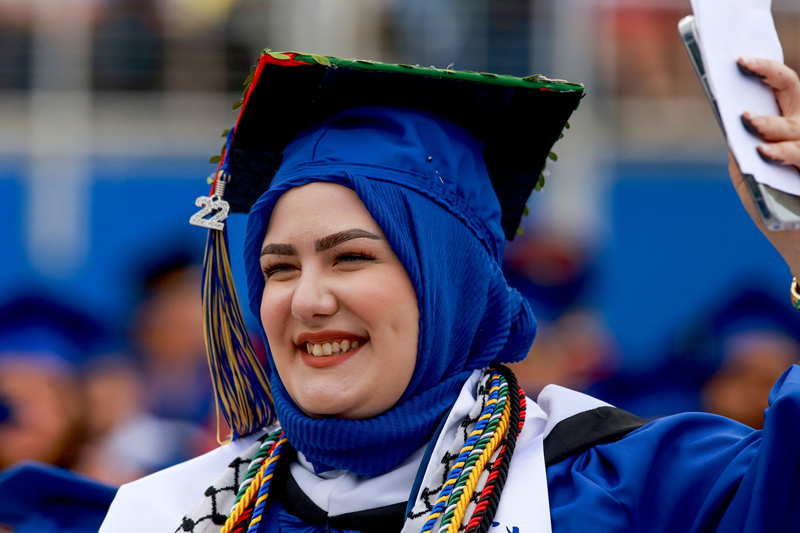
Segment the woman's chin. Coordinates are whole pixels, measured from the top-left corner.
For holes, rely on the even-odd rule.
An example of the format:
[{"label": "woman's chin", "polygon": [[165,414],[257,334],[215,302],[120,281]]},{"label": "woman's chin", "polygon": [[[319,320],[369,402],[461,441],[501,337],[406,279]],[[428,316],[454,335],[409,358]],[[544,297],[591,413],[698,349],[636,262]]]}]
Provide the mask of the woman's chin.
[{"label": "woman's chin", "polygon": [[301,411],[307,416],[311,418],[321,419],[328,418],[355,419],[365,419],[374,417],[387,409],[380,410],[372,409],[368,406],[360,404],[351,405],[341,401],[341,396],[328,399],[305,400],[302,403],[295,401]]},{"label": "woman's chin", "polygon": [[346,414],[348,410],[347,406],[343,404],[340,394],[335,395],[316,395],[313,397],[306,397],[302,399],[293,398],[294,402],[305,415],[311,418],[346,418]]}]

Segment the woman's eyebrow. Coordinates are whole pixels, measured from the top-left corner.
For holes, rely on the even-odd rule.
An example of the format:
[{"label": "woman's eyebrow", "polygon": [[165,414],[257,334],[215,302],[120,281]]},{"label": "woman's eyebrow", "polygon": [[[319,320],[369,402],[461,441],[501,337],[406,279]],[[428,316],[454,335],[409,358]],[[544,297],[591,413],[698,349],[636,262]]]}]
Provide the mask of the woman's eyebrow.
[{"label": "woman's eyebrow", "polygon": [[[366,238],[376,240],[381,240],[379,236],[362,229],[351,229],[331,234],[315,241],[315,251],[320,252],[325,251],[342,243],[353,239],[362,238]],[[265,246],[262,250],[260,255],[282,255],[293,256],[297,255],[296,248],[292,244],[273,243]]]},{"label": "woman's eyebrow", "polygon": [[283,255],[292,256],[297,255],[296,249],[293,245],[289,244],[267,244],[262,250],[260,255],[262,256],[271,254],[278,255]]},{"label": "woman's eyebrow", "polygon": [[315,243],[315,252],[321,252],[327,250],[342,243],[353,239],[362,238],[366,238],[380,241],[381,237],[365,230],[361,229],[351,229],[331,234],[319,239]]}]

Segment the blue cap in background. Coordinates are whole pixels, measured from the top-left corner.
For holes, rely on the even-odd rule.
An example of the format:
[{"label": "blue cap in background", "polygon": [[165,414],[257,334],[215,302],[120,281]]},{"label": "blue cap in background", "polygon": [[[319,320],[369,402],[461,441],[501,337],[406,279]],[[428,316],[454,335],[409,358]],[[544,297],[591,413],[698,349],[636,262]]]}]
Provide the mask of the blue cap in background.
[{"label": "blue cap in background", "polygon": [[14,533],[82,533],[97,532],[116,493],[115,489],[80,476],[68,470],[39,463],[26,462],[18,464],[0,473],[0,530],[4,526],[11,527]]}]

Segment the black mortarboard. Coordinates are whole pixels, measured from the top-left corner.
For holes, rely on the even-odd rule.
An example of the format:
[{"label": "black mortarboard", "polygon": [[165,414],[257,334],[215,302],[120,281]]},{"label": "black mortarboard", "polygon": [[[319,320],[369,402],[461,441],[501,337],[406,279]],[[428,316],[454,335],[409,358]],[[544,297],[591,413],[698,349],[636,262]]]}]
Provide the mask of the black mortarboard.
[{"label": "black mortarboard", "polygon": [[343,110],[365,106],[386,106],[412,108],[437,115],[461,126],[485,145],[483,154],[493,186],[502,207],[502,225],[507,238],[512,238],[516,232],[528,198],[536,185],[543,185],[542,171],[548,158],[556,158],[551,150],[583,95],[583,86],[537,75],[524,78],[467,71],[457,71],[301,54],[266,52],[260,57],[256,71],[247,81],[240,116],[229,138],[222,168],[231,175],[224,196],[234,212],[248,212],[250,207],[267,188],[281,161],[284,148],[299,132]]}]

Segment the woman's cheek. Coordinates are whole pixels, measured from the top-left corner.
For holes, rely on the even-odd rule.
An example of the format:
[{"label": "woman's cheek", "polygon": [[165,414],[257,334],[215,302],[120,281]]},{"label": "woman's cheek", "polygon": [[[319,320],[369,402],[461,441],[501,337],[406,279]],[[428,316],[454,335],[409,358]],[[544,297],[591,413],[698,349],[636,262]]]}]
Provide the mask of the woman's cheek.
[{"label": "woman's cheek", "polygon": [[276,331],[276,325],[281,321],[276,298],[269,291],[265,290],[260,311],[260,315],[262,326],[267,337],[268,342],[273,353],[277,346],[273,345],[277,342]]}]

